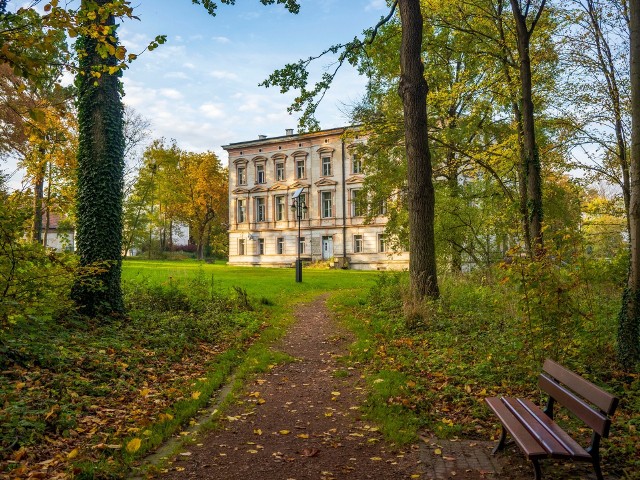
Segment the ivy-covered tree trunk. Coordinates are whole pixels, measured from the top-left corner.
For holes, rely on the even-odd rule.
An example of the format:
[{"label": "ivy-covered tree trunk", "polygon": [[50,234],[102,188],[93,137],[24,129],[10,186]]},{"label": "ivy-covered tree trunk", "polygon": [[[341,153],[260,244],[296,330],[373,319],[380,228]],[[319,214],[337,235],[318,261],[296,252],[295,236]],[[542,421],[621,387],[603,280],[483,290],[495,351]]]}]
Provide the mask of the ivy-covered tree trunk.
[{"label": "ivy-covered tree trunk", "polygon": [[545,0],[541,1],[534,19],[529,27],[526,19],[532,2],[527,1],[524,13],[518,0],[510,0],[516,27],[519,61],[521,96],[523,162],[521,166],[521,176],[522,188],[526,187],[526,209],[532,253],[538,255],[543,251],[543,238],[542,227],[543,215],[541,165],[535,137],[534,111],[530,49],[530,40],[532,34],[545,6]]},{"label": "ivy-covered tree trunk", "polygon": [[622,367],[631,372],[636,364],[640,363],[640,0],[631,0],[629,4],[630,20],[630,52],[631,108],[632,126],[631,141],[630,176],[630,208],[629,217],[630,249],[631,256],[628,283],[624,293],[618,325],[618,357]]},{"label": "ivy-covered tree trunk", "polygon": [[[72,291],[72,296],[82,312],[88,315],[107,315],[124,312],[121,285],[121,267],[124,154],[123,111],[118,74],[109,74],[108,66],[116,64],[115,49],[110,53],[93,38],[83,37],[78,40],[79,62],[79,71],[77,76],[79,137],[77,176],[77,233],[76,244],[81,266],[88,267],[89,272],[77,280]],[[81,9],[88,13],[88,17],[101,26],[113,29],[112,34],[115,40],[115,21],[112,15],[101,15],[99,8],[109,3],[109,0],[82,0]]]},{"label": "ivy-covered tree trunk", "polygon": [[398,0],[402,31],[402,39],[400,55],[401,71],[399,92],[403,102],[404,122],[407,162],[407,176],[410,256],[409,267],[412,294],[419,299],[426,297],[437,298],[439,294],[437,278],[434,231],[435,201],[435,194],[432,177],[431,155],[429,150],[427,124],[427,100],[428,86],[424,76],[424,66],[422,62],[422,36],[423,20],[419,0]]}]

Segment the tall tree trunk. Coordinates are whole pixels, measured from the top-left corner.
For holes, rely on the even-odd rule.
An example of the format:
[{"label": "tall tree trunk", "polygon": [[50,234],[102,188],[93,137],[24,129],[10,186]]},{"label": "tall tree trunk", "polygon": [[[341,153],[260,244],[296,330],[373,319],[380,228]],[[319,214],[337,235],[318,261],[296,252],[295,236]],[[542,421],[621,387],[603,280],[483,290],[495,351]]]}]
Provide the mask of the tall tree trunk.
[{"label": "tall tree trunk", "polygon": [[412,293],[418,300],[426,297],[437,298],[439,293],[437,278],[434,233],[435,195],[432,177],[431,157],[428,142],[426,100],[428,91],[428,86],[423,74],[424,68],[421,57],[423,18],[421,13],[419,0],[401,0],[398,2],[402,29],[402,39],[400,55],[401,71],[399,92],[403,103],[405,138],[407,161],[410,258],[409,267]]},{"label": "tall tree trunk", "polygon": [[618,358],[623,367],[628,371],[632,371],[640,361],[640,0],[629,0],[630,22],[630,73],[632,129],[631,136],[630,179],[630,213],[629,217],[630,235],[630,266],[627,286],[624,293],[621,310],[618,320]]},{"label": "tall tree trunk", "polygon": [[542,253],[544,247],[543,243],[542,224],[543,218],[542,195],[541,166],[535,136],[535,129],[530,50],[530,39],[544,8],[545,0],[541,2],[531,26],[527,27],[527,16],[529,12],[529,1],[523,15],[519,0],[510,0],[516,27],[519,62],[521,94],[522,133],[524,161],[521,167],[521,180],[526,184],[527,200],[527,217],[533,253],[537,255]]},{"label": "tall tree trunk", "polygon": [[45,223],[43,235],[43,246],[47,248],[48,242],[48,236],[50,227],[51,213],[51,205],[52,185],[53,179],[52,166],[52,162],[48,162],[48,170],[47,189],[47,193],[45,205]]},{"label": "tall tree trunk", "polygon": [[[45,165],[44,160],[40,158],[40,164],[35,175],[34,182],[33,214],[32,229],[32,242],[42,244],[42,209],[44,193],[44,187]],[[40,153],[43,158],[44,152],[41,149]]]},{"label": "tall tree trunk", "polygon": [[[102,71],[98,78],[92,75],[95,68],[104,65],[117,65],[115,56],[99,57],[97,39],[86,36],[77,41],[80,52],[79,73],[76,78],[78,93],[77,105],[78,109],[79,136],[77,178],[77,249],[82,267],[98,267],[89,277],[79,278],[74,285],[72,295],[81,312],[88,315],[108,315],[125,312],[121,287],[121,260],[123,213],[124,137],[123,130],[123,106],[121,101],[119,75]],[[96,6],[105,7],[111,0],[82,0],[81,9],[90,10]],[[115,25],[113,15],[103,19],[99,12],[95,21],[100,27],[111,27]],[[110,34],[115,39],[115,28]]]}]

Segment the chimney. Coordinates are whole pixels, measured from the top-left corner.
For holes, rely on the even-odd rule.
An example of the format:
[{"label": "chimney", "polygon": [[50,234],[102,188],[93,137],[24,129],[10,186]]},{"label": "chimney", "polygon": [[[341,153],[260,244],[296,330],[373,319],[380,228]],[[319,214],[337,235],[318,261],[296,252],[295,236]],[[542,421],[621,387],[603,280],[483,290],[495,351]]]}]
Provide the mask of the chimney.
[{"label": "chimney", "polygon": [[293,135],[293,129],[286,129],[286,135],[289,136]]},{"label": "chimney", "polygon": [[265,135],[258,135],[258,139],[261,140],[263,140],[267,138],[267,136]]}]

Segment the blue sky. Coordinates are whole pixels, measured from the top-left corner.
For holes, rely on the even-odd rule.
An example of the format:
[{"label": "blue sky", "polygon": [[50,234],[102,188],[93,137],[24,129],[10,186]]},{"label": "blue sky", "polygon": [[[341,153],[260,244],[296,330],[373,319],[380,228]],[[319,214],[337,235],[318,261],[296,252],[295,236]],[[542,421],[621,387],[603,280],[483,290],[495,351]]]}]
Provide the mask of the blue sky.
[{"label": "blue sky", "polygon": [[[270,73],[290,62],[318,54],[331,45],[345,42],[376,24],[389,11],[385,0],[300,0],[300,14],[294,15],[278,5],[263,6],[259,0],[236,0],[236,5],[219,5],[216,17],[209,16],[203,6],[191,4],[191,0],[136,0],[132,0],[139,21],[127,21],[119,27],[120,39],[132,53],[137,53],[159,34],[167,35],[167,43],[152,52],[144,52],[124,73],[124,102],[151,122],[150,140],[162,137],[176,140],[181,148],[194,151],[214,150],[226,166],[227,156],[220,146],[228,143],[257,139],[258,135],[281,136],[289,128],[297,128],[298,117],[289,115],[286,110],[294,95],[282,95],[277,88],[266,88],[258,86]],[[348,123],[345,111],[363,95],[366,82],[350,65],[345,65],[319,108],[317,116],[323,128],[339,127]],[[15,160],[9,160],[0,166],[7,173],[14,173],[8,185],[19,189],[23,173],[16,170]],[[335,56],[321,59],[314,64],[316,77],[335,60]],[[17,0],[9,3],[10,8],[29,4],[24,1]]]},{"label": "blue sky", "polygon": [[[142,48],[157,34],[167,34],[167,43],[153,52],[147,52],[134,62],[123,78],[126,95],[123,100],[152,123],[152,137],[175,138],[182,148],[199,151],[213,150],[226,162],[226,156],[220,145],[253,139],[262,134],[269,136],[283,135],[286,128],[297,128],[298,117],[288,115],[286,109],[294,95],[282,95],[277,88],[257,87],[273,70],[293,61],[317,54],[332,44],[347,41],[376,23],[388,11],[385,0],[301,0],[301,12],[297,15],[290,14],[281,6],[264,6],[257,0],[238,0],[235,6],[220,5],[216,17],[209,16],[201,6],[191,4],[190,0],[142,0],[136,10],[142,21],[129,21],[120,28],[120,39],[134,52]],[[352,104],[363,95],[366,81],[347,65],[340,74],[331,92],[324,99],[318,114],[322,128],[346,125],[345,105]],[[316,64],[318,73],[336,57],[321,60]]]}]

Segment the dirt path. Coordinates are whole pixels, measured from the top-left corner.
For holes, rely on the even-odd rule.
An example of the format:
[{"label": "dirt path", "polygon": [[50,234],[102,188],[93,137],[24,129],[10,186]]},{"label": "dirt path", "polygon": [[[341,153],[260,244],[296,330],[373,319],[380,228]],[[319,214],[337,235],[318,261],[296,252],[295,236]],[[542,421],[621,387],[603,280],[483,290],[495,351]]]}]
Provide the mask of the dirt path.
[{"label": "dirt path", "polygon": [[332,320],[324,296],[299,308],[296,314],[298,320],[281,342],[275,347],[295,357],[297,361],[276,367],[259,377],[247,388],[240,402],[229,409],[222,430],[209,433],[171,463],[168,472],[161,475],[161,479],[222,479],[301,480],[358,479],[395,480],[409,478],[420,471],[418,447],[397,451],[387,446],[373,425],[362,420],[360,410],[364,397],[363,382],[358,371],[339,363],[339,358],[347,353],[348,340]]}]

